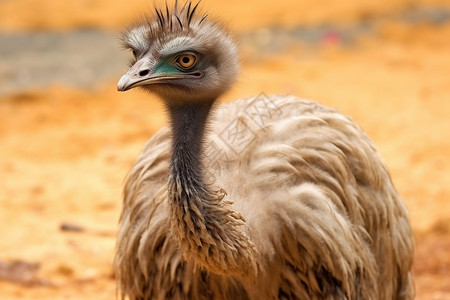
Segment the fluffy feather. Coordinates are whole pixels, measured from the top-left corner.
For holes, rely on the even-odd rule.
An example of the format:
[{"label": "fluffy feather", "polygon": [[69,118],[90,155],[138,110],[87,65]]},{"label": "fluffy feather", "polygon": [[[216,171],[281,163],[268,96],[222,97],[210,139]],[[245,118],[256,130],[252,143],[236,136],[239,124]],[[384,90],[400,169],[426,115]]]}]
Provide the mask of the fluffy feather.
[{"label": "fluffy feather", "polygon": [[[391,181],[389,174],[370,140],[352,120],[317,103],[288,96],[271,96],[271,100],[276,105],[277,113],[266,119],[262,127],[248,112],[258,99],[246,99],[219,106],[211,121],[207,144],[216,146],[221,155],[211,154],[203,159],[217,158],[207,167],[227,193],[224,199],[235,201],[230,206],[245,218],[246,231],[258,251],[255,257],[259,268],[255,276],[215,274],[204,268],[198,269],[193,261],[183,258],[171,224],[167,184],[171,149],[171,130],[165,127],[149,141],[127,178],[116,262],[121,291],[132,299],[412,299],[414,294],[411,270],[413,255],[413,242],[407,212]],[[254,138],[238,156],[224,133],[232,122],[231,116],[235,116],[243,128],[248,128],[247,137]]]}]

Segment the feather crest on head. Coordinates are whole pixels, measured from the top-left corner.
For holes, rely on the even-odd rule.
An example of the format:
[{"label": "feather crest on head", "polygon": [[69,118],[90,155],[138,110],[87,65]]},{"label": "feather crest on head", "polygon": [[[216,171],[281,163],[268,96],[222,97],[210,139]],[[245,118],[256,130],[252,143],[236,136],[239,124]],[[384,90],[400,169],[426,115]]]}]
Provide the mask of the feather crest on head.
[{"label": "feather crest on head", "polygon": [[[166,1],[165,9],[154,8],[154,13],[143,18],[122,33],[122,39],[124,48],[134,50],[146,45],[141,45],[142,40],[158,40],[162,42],[173,34],[188,33],[193,29],[197,29],[206,19],[207,21],[208,13],[197,17],[199,2],[194,5],[191,1],[186,1],[180,10],[178,7],[178,1],[175,1],[173,9],[170,9]],[[220,28],[224,28],[223,24],[218,26],[218,21],[213,22],[208,20],[207,28],[213,24]]]}]

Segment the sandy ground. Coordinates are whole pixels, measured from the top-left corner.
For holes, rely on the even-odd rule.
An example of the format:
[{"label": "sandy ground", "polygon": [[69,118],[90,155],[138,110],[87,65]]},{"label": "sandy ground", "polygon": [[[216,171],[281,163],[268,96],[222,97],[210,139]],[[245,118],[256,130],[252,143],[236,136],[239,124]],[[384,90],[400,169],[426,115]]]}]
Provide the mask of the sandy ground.
[{"label": "sandy ground", "polygon": [[[450,22],[406,22],[389,17],[410,6],[426,4],[430,7],[444,7],[444,1],[389,1],[377,1],[333,1],[323,9],[323,3],[277,1],[277,5],[255,6],[256,1],[232,6],[205,0],[204,6],[227,19],[235,32],[256,32],[259,43],[242,42],[242,79],[231,92],[224,97],[224,101],[256,95],[262,92],[269,94],[290,94],[313,99],[337,108],[357,121],[375,142],[390,168],[394,182],[409,208],[417,242],[415,266],[417,299],[450,299],[450,120]],[[166,122],[160,103],[153,97],[135,90],[122,94],[115,91],[115,79],[102,79],[93,90],[52,83],[38,89],[24,86],[0,97],[0,299],[112,299],[115,295],[115,284],[111,268],[117,225],[121,204],[121,190],[124,177],[146,140]],[[0,1],[0,30],[12,34],[33,30],[65,30],[90,27],[116,30],[149,5],[148,1],[130,0],[126,8],[120,0],[107,6],[105,1],[41,1],[8,1]],[[351,44],[343,43],[339,34],[324,35],[317,43],[292,43],[280,50],[263,52],[260,47],[273,44],[269,25],[292,27],[298,25],[309,26],[358,22],[369,16],[379,20],[371,32],[357,37]],[[121,74],[111,70],[111,78],[119,78]],[[245,18],[254,9],[256,18]]]}]

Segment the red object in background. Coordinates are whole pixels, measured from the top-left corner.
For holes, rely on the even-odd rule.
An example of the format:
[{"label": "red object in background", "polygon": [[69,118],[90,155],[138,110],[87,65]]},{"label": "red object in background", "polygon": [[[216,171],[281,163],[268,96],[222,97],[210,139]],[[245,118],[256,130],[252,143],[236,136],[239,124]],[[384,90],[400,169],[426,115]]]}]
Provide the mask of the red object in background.
[{"label": "red object in background", "polygon": [[340,44],[342,39],[341,34],[337,31],[331,30],[324,33],[321,40],[322,44],[327,45],[331,45],[329,46]]}]

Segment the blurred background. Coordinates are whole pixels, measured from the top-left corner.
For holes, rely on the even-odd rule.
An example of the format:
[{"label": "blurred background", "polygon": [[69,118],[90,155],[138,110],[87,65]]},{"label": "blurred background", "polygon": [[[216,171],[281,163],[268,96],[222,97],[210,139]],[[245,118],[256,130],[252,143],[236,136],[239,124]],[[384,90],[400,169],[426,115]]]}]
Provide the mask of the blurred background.
[{"label": "blurred background", "polygon": [[[118,37],[122,28],[153,9],[154,1],[142,0],[0,0],[0,299],[114,299],[115,284],[111,267],[120,208],[123,179],[148,138],[166,122],[160,103],[153,97],[134,89],[124,94],[116,92],[116,83],[127,67],[130,54],[120,50]],[[394,183],[408,206],[417,242],[415,266],[417,299],[450,299],[450,75],[450,2],[446,0],[277,0],[217,1],[203,0],[201,6],[203,11],[226,22],[240,45],[242,66],[241,77],[236,87],[224,97],[224,101],[260,94],[290,94],[319,101],[353,117],[374,141],[391,170]]]}]

